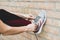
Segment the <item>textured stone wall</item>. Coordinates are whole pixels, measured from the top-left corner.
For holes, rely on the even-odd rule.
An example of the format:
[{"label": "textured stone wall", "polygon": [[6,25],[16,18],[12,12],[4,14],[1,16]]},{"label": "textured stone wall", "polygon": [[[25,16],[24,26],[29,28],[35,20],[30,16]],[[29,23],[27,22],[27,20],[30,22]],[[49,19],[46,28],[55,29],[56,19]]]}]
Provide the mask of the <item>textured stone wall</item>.
[{"label": "textured stone wall", "polygon": [[[11,12],[22,13],[30,13],[34,15],[38,14],[40,11],[41,10],[46,10],[47,14],[46,12],[47,16],[47,21],[45,26],[44,26],[42,31],[41,34],[37,35],[38,40],[60,40],[60,0],[0,0],[0,9],[5,9]],[[11,35],[7,36],[0,35],[0,40],[36,40],[36,37],[34,33],[32,32],[26,32],[19,34],[15,35]]]}]

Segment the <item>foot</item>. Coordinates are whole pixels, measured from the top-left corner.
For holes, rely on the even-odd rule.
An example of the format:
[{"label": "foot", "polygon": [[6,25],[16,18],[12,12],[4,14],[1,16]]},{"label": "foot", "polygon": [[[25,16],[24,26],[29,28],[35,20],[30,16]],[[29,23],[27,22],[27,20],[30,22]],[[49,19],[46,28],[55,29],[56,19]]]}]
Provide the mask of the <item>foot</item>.
[{"label": "foot", "polygon": [[46,13],[45,15],[46,11],[43,10],[39,13],[41,14],[37,14],[39,15],[35,18],[34,23],[35,24],[39,26],[35,29],[37,30],[33,32],[37,34],[41,33],[43,26],[46,20]]}]

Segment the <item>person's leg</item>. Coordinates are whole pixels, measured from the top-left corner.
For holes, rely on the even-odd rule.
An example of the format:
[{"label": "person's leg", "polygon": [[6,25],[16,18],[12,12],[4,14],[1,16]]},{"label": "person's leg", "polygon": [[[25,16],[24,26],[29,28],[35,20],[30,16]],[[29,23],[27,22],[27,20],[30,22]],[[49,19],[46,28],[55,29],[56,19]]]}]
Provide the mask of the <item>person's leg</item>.
[{"label": "person's leg", "polygon": [[23,18],[13,14],[3,9],[0,9],[0,19],[6,24],[12,26],[18,26],[16,27],[21,26],[25,26],[31,23],[30,21],[26,20]]},{"label": "person's leg", "polygon": [[[45,13],[45,11],[42,11],[41,14],[39,14],[37,18],[36,17],[34,21],[32,25],[31,22],[22,18],[15,15],[12,15],[12,14],[8,12],[2,11],[1,14],[5,14],[1,17],[4,17],[2,19],[4,22],[5,23],[11,26],[15,26],[13,27],[17,26],[16,27],[24,26],[28,25],[28,26],[27,27],[27,28],[32,30],[36,27],[35,26],[39,26],[37,27],[37,31],[34,33],[38,33],[37,34],[41,32],[43,26],[46,20]],[[29,24],[30,24],[29,26],[28,24]],[[8,15],[7,16],[7,14],[8,14]],[[33,26],[33,25],[34,25],[34,26]]]}]

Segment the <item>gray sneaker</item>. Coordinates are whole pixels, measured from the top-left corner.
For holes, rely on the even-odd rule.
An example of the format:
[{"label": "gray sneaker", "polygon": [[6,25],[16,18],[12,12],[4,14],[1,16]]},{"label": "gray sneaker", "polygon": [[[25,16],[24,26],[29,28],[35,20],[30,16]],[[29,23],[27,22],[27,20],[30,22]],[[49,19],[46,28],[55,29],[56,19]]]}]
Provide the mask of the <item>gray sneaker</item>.
[{"label": "gray sneaker", "polygon": [[35,18],[34,22],[38,27],[37,26],[36,31],[33,32],[36,34],[37,34],[41,33],[43,26],[46,21],[46,11],[45,10],[41,10],[40,13],[41,14],[37,14],[39,15]]}]

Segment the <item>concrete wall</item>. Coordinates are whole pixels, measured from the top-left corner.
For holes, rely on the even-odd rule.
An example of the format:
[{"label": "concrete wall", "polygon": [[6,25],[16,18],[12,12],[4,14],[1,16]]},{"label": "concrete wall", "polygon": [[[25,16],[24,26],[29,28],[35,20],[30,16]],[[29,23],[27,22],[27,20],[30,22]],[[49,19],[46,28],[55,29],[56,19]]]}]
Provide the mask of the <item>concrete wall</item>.
[{"label": "concrete wall", "polygon": [[[0,9],[5,9],[12,12],[21,13],[32,13],[33,15],[37,15],[35,14],[39,13],[40,10],[46,10],[47,14],[46,12],[47,16],[47,20],[46,24],[43,29],[41,33],[42,34],[37,35],[38,40],[60,40],[60,0],[0,0]],[[20,34],[7,36],[0,35],[0,40],[36,40],[36,38],[33,32],[25,32]]]}]

